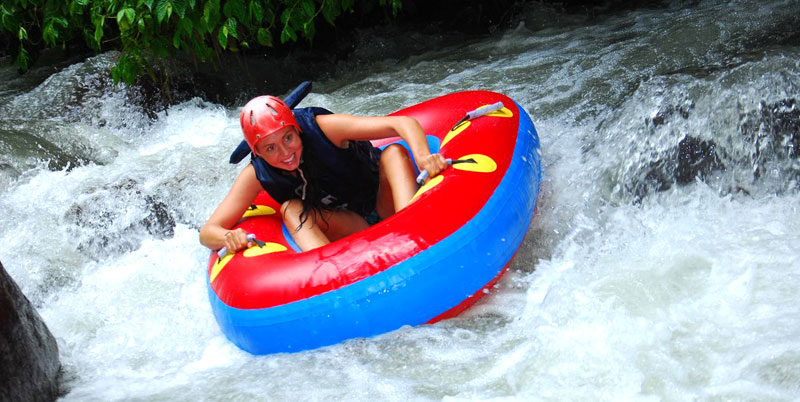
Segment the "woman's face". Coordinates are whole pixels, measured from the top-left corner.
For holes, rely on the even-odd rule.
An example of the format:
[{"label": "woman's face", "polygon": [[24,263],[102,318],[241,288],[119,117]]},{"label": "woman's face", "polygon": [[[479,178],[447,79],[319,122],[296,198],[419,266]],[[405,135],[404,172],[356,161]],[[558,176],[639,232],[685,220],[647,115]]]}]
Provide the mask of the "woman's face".
[{"label": "woman's face", "polygon": [[288,171],[292,171],[298,168],[302,154],[302,143],[300,139],[299,134],[295,128],[290,126],[283,129],[267,137],[256,144],[256,154],[262,158],[271,166]]}]

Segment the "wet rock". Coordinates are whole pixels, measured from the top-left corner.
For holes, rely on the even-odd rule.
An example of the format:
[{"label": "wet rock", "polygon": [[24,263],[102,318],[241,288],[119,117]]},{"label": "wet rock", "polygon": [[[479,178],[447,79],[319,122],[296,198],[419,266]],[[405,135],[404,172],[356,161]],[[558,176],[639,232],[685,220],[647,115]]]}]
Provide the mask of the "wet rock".
[{"label": "wet rock", "polygon": [[[729,165],[750,170],[754,181],[768,182],[775,191],[781,191],[792,188],[800,182],[800,166],[797,162],[800,157],[800,110],[796,98],[787,98],[773,103],[761,102],[758,109],[742,115],[741,129],[744,144],[752,144],[750,148],[745,147],[745,153],[728,153],[713,141],[700,139],[692,136],[686,136],[670,151],[663,157],[649,163],[632,178],[624,188],[638,200],[651,193],[668,190],[674,186],[691,183],[698,179],[703,180],[714,171],[726,171]],[[661,109],[652,117],[644,120],[653,127],[658,127],[669,123],[677,118],[688,119],[694,105],[680,106],[669,105]],[[741,184],[730,187],[729,191],[747,194],[750,192]],[[771,177],[766,177],[768,171]]]},{"label": "wet rock", "polygon": [[166,204],[157,198],[149,195],[144,198],[148,212],[142,221],[142,223],[149,234],[160,239],[172,237],[174,234],[174,230],[176,223]]},{"label": "wet rock", "polygon": [[0,401],[52,401],[58,397],[58,379],[60,368],[57,343],[49,330],[29,301],[0,263]]},{"label": "wet rock", "polygon": [[[78,150],[76,146],[71,147],[67,144],[58,144],[33,133],[31,129],[18,129],[9,122],[0,122],[0,170],[12,169],[18,171],[36,166],[39,161],[46,163],[48,169],[53,171],[64,170],[69,170],[95,161]],[[42,124],[35,128],[41,128]]]},{"label": "wet rock", "polygon": [[784,155],[789,158],[795,158],[800,156],[800,109],[798,108],[796,99],[792,98],[782,100],[778,102],[768,105],[762,102],[761,110],[763,126],[766,135],[772,139],[772,142],[780,156]]},{"label": "wet rock", "polygon": [[677,163],[673,172],[673,177],[676,183],[681,184],[685,184],[693,182],[698,177],[702,178],[706,175],[715,170],[724,170],[725,166],[722,162],[717,153],[717,145],[712,141],[701,140],[687,135],[678,145],[677,154]]},{"label": "wet rock", "polygon": [[717,144],[709,140],[703,140],[690,136],[685,136],[665,157],[649,163],[638,180],[634,181],[626,187],[634,195],[636,200],[640,200],[647,195],[654,192],[659,192],[668,190],[676,184],[680,185],[692,183],[698,178],[702,180],[714,171],[724,171],[726,167],[720,154]]},{"label": "wet rock", "polygon": [[423,0],[403,0],[402,20],[407,23],[415,23],[421,25],[435,26],[439,30],[455,31],[470,34],[479,34],[492,33],[504,28],[510,27],[516,19],[525,9],[525,3],[518,1],[453,0],[441,0],[434,4]]},{"label": "wet rock", "polygon": [[0,188],[5,188],[11,183],[17,179],[22,173],[12,164],[0,160]]},{"label": "wet rock", "polygon": [[[676,184],[687,184],[693,182],[697,179],[702,179],[715,170],[723,170],[727,169],[720,156],[717,144],[710,140],[704,140],[687,134],[680,140],[676,146],[667,152],[660,158],[649,162],[626,188],[639,200],[652,192],[666,191]],[[689,118],[695,107],[694,102],[687,102],[680,105],[668,105],[661,107],[653,116],[645,118],[645,124],[653,129],[666,125],[679,118],[685,120]]]},{"label": "wet rock", "polygon": [[663,125],[670,119],[676,115],[682,117],[684,120],[689,118],[690,112],[694,107],[694,103],[689,103],[691,104],[677,106],[669,105],[659,110],[656,115],[649,119],[645,119],[648,121],[655,127]]},{"label": "wet rock", "polygon": [[[786,165],[790,165],[792,160],[800,157],[800,109],[795,98],[789,98],[772,103],[761,102],[759,111],[745,115],[741,126],[743,136],[748,143],[753,144],[752,153],[753,170],[755,179],[760,178],[767,165],[771,163],[786,161]],[[793,176],[800,176],[800,172],[795,170]],[[797,169],[790,166],[788,169]]]},{"label": "wet rock", "polygon": [[79,250],[96,258],[102,258],[108,255],[127,252],[138,248],[145,238],[163,239],[173,236],[176,221],[168,206],[158,195],[147,193],[138,182],[132,179],[128,179],[123,182],[100,188],[90,189],[91,195],[83,197],[68,210],[65,218],[71,224],[69,229],[74,234]]}]

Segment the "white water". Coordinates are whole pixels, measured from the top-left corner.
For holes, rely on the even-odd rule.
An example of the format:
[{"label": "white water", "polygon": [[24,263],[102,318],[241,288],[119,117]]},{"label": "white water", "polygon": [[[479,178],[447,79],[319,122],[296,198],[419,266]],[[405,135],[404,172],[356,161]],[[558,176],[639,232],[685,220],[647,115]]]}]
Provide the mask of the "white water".
[{"label": "white water", "polygon": [[[197,230],[225,193],[240,167],[227,165],[228,154],[239,141],[236,110],[197,100],[179,104],[152,121],[128,102],[123,89],[103,88],[94,97],[72,98],[74,75],[93,77],[109,56],[100,56],[56,74],[34,90],[4,101],[2,129],[27,131],[93,163],[50,171],[44,160],[55,156],[2,156],[0,183],[0,260],[36,305],[57,339],[65,372],[66,401],[159,400],[290,400],[586,400],[711,400],[800,400],[800,232],[799,163],[761,113],[772,104],[800,95],[800,49],[797,45],[798,2],[714,2],[624,13],[590,22],[532,7],[521,26],[501,35],[400,60],[375,63],[315,84],[316,93],[303,102],[349,113],[382,114],[446,92],[468,89],[503,91],[528,109],[541,136],[545,174],[537,216],[510,272],[491,296],[458,318],[430,326],[410,328],[303,353],[254,357],[235,348],[219,331],[208,305],[205,281],[207,251],[197,242]],[[673,160],[677,143],[687,136],[714,141],[725,167],[659,192],[644,183],[653,163]],[[551,28],[533,31],[527,26],[542,20],[555,21]],[[687,110],[687,117],[666,112],[670,106]]]}]

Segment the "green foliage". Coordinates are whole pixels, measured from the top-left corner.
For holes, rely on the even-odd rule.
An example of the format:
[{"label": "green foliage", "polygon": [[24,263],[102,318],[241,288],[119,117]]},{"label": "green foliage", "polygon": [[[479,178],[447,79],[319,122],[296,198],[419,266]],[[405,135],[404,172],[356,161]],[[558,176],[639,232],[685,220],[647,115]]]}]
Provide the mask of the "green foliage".
[{"label": "green foliage", "polygon": [[256,46],[273,47],[276,36],[282,43],[295,42],[302,38],[311,42],[316,32],[316,23],[320,15],[331,26],[341,14],[355,12],[358,6],[370,7],[376,2],[396,15],[403,4],[401,0],[101,0],[0,0],[0,39],[12,44],[17,54],[17,67],[23,72],[28,69],[31,61],[30,51],[35,52],[43,48],[63,47],[81,40],[96,52],[117,49],[121,52],[118,62],[111,72],[114,81],[132,82],[141,75],[147,75],[159,82],[156,70],[166,71],[170,58],[179,52],[185,52],[202,62],[213,61],[221,52],[235,52]]}]

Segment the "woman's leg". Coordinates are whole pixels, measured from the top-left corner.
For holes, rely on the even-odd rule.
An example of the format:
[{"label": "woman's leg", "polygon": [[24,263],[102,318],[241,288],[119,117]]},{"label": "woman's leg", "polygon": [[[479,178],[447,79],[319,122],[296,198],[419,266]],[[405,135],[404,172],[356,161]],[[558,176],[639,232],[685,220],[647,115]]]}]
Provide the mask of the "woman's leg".
[{"label": "woman's leg", "polygon": [[382,151],[379,164],[380,178],[378,190],[376,210],[380,218],[384,219],[407,206],[418,189],[418,185],[415,181],[415,172],[413,162],[407,150],[402,145],[394,144],[389,146]]},{"label": "woman's leg", "polygon": [[300,217],[303,208],[301,200],[293,199],[282,204],[281,211],[284,221],[293,239],[304,252],[340,239],[358,231],[365,229],[369,226],[364,218],[353,212],[347,210],[337,211],[324,210],[319,212],[311,211],[302,226]]}]

